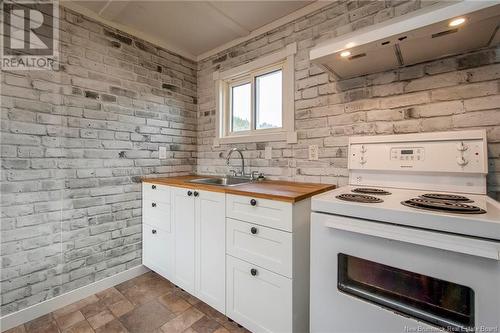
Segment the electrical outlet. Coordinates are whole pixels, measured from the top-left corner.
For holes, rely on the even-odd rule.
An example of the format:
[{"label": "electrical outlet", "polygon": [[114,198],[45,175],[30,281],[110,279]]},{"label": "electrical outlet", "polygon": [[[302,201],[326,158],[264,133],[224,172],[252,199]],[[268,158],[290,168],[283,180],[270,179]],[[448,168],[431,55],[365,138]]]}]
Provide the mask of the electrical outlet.
[{"label": "electrical outlet", "polygon": [[266,146],[265,149],[265,159],[267,160],[271,160],[272,158],[272,147],[270,146]]},{"label": "electrical outlet", "polygon": [[309,160],[318,160],[319,158],[319,152],[318,145],[310,145],[308,150],[309,154]]},{"label": "electrical outlet", "polygon": [[166,147],[162,146],[160,146],[159,149],[159,159],[166,159],[167,157],[167,151]]}]

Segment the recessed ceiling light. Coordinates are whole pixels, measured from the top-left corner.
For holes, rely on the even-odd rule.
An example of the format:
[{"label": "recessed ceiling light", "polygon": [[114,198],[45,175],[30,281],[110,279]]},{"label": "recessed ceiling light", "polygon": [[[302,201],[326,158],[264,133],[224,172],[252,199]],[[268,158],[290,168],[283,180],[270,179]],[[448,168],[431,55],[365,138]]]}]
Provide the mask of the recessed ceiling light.
[{"label": "recessed ceiling light", "polygon": [[452,21],[449,22],[449,26],[451,27],[455,27],[460,25],[464,23],[465,23],[466,19],[462,17],[461,18],[457,18],[452,20]]},{"label": "recessed ceiling light", "polygon": [[340,53],[340,56],[343,57],[348,57],[352,54],[351,53],[350,51],[344,51]]}]

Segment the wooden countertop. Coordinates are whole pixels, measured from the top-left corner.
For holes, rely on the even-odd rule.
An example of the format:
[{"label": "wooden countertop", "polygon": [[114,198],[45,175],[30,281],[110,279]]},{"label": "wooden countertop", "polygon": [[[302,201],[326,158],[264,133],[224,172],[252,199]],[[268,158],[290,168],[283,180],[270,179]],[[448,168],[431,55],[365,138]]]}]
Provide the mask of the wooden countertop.
[{"label": "wooden countertop", "polygon": [[204,178],[209,178],[214,176],[191,175],[189,176],[184,176],[157,178],[149,178],[143,179],[143,182],[161,185],[166,185],[178,187],[196,189],[240,195],[250,196],[254,197],[289,202],[297,202],[315,195],[335,188],[334,185],[311,183],[267,180],[231,186],[221,186],[213,185],[188,183],[189,180]]}]

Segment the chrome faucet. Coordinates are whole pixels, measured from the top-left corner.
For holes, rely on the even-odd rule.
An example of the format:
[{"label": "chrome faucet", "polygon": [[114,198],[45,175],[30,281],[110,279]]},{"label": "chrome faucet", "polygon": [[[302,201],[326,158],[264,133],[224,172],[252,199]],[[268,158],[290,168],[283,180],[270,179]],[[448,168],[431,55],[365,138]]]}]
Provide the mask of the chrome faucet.
[{"label": "chrome faucet", "polygon": [[[241,160],[241,176],[245,176],[245,171],[244,169],[245,165],[244,161],[244,157],[241,150],[240,149],[235,147],[236,148],[232,148],[228,151],[226,159],[226,164],[229,168],[230,164],[230,159],[231,155],[235,152],[238,152],[240,156]],[[234,174],[235,175],[239,175],[232,170],[231,170]]]}]

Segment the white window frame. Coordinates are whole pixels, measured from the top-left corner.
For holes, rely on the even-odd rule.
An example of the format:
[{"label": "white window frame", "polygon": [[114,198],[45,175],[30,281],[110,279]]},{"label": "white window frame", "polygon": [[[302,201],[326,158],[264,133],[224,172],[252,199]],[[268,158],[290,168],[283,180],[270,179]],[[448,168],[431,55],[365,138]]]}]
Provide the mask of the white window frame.
[{"label": "white window frame", "polygon": [[[232,68],[221,72],[215,72],[213,76],[215,83],[216,109],[216,135],[214,141],[214,147],[223,144],[277,141],[286,141],[289,143],[297,143],[297,133],[295,132],[294,115],[294,57],[297,51],[296,42],[288,45],[282,50],[237,67]],[[255,88],[255,77],[281,69],[282,71],[283,84],[282,89],[282,128],[257,129],[253,129],[253,124],[255,124],[255,114],[253,104],[251,107],[252,112],[251,126],[250,130],[246,131],[230,132],[231,120],[231,95],[232,87],[247,83],[251,83],[252,90]],[[252,97],[252,104],[255,102]],[[251,95],[254,96],[253,90]]]}]

